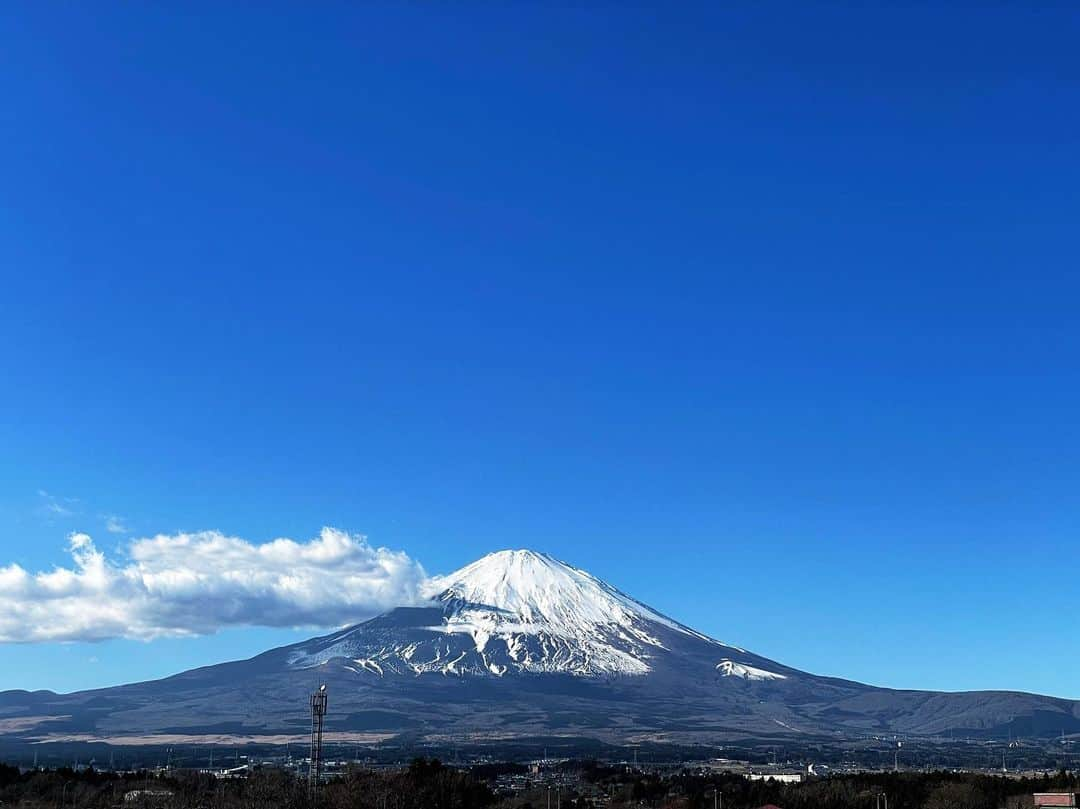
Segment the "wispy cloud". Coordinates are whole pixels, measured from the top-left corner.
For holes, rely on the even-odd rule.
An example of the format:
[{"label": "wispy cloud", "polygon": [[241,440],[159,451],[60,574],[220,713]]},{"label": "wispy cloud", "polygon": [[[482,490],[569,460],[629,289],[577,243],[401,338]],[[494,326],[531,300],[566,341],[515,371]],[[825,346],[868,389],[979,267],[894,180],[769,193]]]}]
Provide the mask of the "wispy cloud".
[{"label": "wispy cloud", "polygon": [[65,517],[72,516],[78,513],[77,506],[79,502],[78,498],[60,497],[52,494],[40,488],[37,493],[41,501],[42,506],[45,511],[53,515]]},{"label": "wispy cloud", "polygon": [[124,534],[128,533],[128,529],[125,524],[123,518],[116,515],[103,515],[106,530],[111,533],[116,534]]},{"label": "wispy cloud", "polygon": [[15,564],[0,568],[0,642],[90,641],[118,637],[149,639],[156,637],[209,634],[228,626],[337,626],[364,619],[391,607],[419,601],[427,577],[422,567],[405,553],[371,546],[363,536],[325,527],[317,537],[304,543],[285,538],[259,544],[213,531],[154,536],[130,542],[122,559],[109,559],[84,532],[69,536],[70,566],[32,573]]}]

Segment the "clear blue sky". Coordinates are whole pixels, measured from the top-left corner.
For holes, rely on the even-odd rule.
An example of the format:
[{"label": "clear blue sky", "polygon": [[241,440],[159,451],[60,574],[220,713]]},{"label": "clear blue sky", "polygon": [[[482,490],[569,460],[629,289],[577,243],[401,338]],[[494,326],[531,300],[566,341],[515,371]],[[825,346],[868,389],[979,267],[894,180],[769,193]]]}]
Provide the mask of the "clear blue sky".
[{"label": "clear blue sky", "polygon": [[[241,7],[22,3],[8,9],[0,37],[0,562],[36,571],[67,563],[67,534],[84,530],[112,554],[137,535],[215,528],[259,543],[283,535],[307,540],[328,524],[407,552],[436,574],[503,547],[532,547],[569,560],[705,632],[804,669],[886,685],[954,689],[1000,686],[1079,697],[1075,583],[1080,482],[1080,281],[1077,276],[1080,169],[1080,18],[1075,10],[1004,5],[747,3],[572,10],[524,4]],[[0,687],[71,689],[149,677],[254,652],[313,632],[235,628],[197,640],[0,645]],[[107,533],[105,515],[119,515],[129,533]]]}]

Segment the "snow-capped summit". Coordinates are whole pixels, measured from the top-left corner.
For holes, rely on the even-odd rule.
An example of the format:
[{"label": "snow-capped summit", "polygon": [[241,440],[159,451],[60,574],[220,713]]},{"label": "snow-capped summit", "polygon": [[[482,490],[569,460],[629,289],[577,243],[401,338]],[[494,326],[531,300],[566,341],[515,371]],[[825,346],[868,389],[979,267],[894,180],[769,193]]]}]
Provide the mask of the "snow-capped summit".
[{"label": "snow-capped summit", "polygon": [[561,635],[574,636],[606,626],[622,626],[645,642],[656,643],[655,639],[641,635],[638,626],[642,621],[656,622],[697,637],[703,637],[621,592],[588,573],[543,553],[524,549],[501,551],[489,554],[448,576],[434,579],[438,600],[457,607],[456,618],[462,621],[462,614],[485,615],[498,624],[545,629]]},{"label": "snow-capped summit", "polygon": [[[435,598],[447,606],[442,632],[469,635],[480,653],[499,652],[504,646],[513,666],[530,671],[565,671],[577,674],[640,674],[650,670],[649,661],[656,650],[665,648],[655,628],[659,626],[707,641],[709,640],[624,594],[590,574],[542,553],[524,549],[494,552],[435,582],[441,591]],[[538,644],[539,654],[529,651]]]}]

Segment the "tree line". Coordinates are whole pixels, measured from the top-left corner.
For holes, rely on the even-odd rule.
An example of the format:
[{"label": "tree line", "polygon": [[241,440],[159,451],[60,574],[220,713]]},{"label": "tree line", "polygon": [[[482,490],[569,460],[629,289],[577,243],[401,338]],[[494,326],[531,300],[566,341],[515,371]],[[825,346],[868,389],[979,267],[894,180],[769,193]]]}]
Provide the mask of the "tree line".
[{"label": "tree line", "polygon": [[[23,771],[0,763],[0,807],[30,809],[352,809],[546,809],[551,796],[542,776],[516,794],[495,794],[487,780],[497,774],[524,771],[519,766],[481,767],[471,771],[447,767],[435,759],[416,758],[408,767],[392,770],[350,769],[320,785],[317,807],[313,807],[307,780],[283,769],[255,769],[245,778],[221,779],[191,770],[155,775],[147,772],[117,773],[67,769]],[[702,774],[685,771],[662,775],[628,772],[623,768],[589,763],[566,765],[576,771],[572,784],[564,781],[558,792],[559,809],[715,809],[756,809],[771,803],[785,809],[882,809],[886,798],[890,809],[1032,809],[1031,794],[1038,792],[1080,792],[1078,778],[1064,771],[1035,778],[1013,778],[975,773],[936,772],[867,773],[835,775],[798,784],[752,781],[733,773]]]}]

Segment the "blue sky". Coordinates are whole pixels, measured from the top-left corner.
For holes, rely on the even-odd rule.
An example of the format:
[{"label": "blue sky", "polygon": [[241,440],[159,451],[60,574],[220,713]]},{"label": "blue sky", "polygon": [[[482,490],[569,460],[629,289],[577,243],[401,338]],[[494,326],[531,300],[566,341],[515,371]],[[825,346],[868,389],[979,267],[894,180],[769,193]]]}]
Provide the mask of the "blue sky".
[{"label": "blue sky", "polygon": [[[6,17],[0,56],[0,563],[36,572],[69,565],[68,534],[85,531],[108,557],[123,561],[134,538],[212,529],[258,544],[283,536],[307,542],[326,525],[363,535],[442,574],[500,547],[530,547],[562,557],[705,632],[807,670],[893,686],[953,689],[1008,687],[1077,697],[1074,605],[1080,461],[1076,250],[1080,15],[1066,7],[805,4],[569,9],[528,5],[223,8],[191,5],[59,7],[24,3]],[[311,629],[229,628],[203,638],[0,644],[0,686],[68,690],[157,676],[314,634]]]}]

